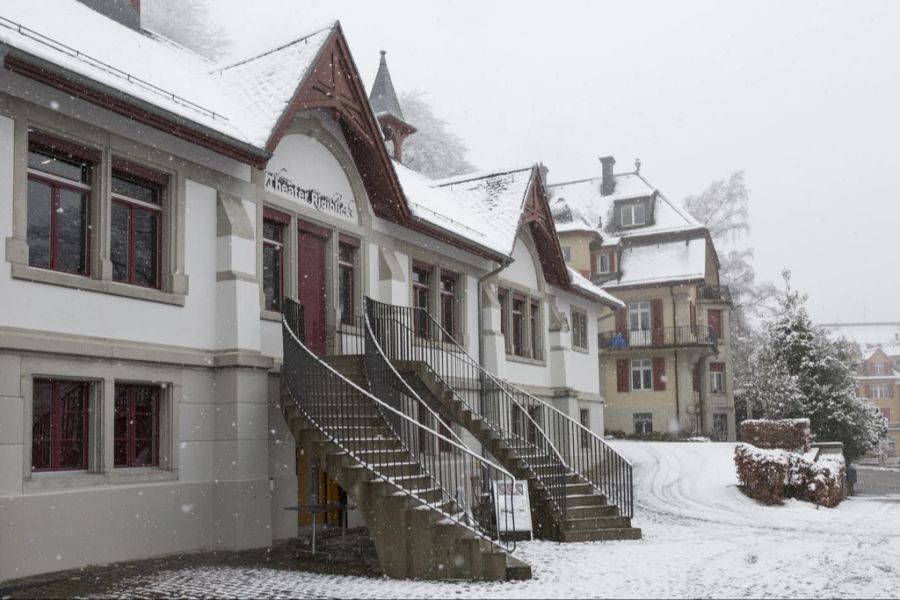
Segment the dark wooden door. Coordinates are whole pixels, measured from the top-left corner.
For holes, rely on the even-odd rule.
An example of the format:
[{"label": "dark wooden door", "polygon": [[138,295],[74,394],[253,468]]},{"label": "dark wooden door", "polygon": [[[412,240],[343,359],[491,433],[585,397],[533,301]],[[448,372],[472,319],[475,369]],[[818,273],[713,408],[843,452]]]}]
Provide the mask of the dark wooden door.
[{"label": "dark wooden door", "polygon": [[304,324],[305,342],[308,348],[320,356],[325,354],[326,348],[326,278],[325,263],[327,238],[312,232],[301,229],[298,237],[299,267],[298,280],[299,284],[298,297],[304,308],[305,320]]}]

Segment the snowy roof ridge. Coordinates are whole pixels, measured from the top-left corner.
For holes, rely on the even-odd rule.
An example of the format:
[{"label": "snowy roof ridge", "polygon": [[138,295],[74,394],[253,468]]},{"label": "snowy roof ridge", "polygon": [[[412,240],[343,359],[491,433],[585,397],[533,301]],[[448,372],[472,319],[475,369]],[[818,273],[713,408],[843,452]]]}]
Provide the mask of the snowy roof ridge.
[{"label": "snowy roof ridge", "polygon": [[290,41],[273,48],[257,53],[251,56],[235,60],[226,64],[217,64],[211,71],[213,74],[222,72],[229,69],[240,66],[265,57],[290,47],[307,40],[311,37],[323,31],[330,30],[334,30],[339,24],[339,20],[335,20],[309,31],[302,35]]},{"label": "snowy roof ridge", "polygon": [[439,179],[433,180],[435,187],[442,187],[484,179],[488,179],[494,177],[498,177],[531,170],[535,168],[538,163],[534,163],[518,168],[514,168],[496,171],[484,171],[458,175]]}]

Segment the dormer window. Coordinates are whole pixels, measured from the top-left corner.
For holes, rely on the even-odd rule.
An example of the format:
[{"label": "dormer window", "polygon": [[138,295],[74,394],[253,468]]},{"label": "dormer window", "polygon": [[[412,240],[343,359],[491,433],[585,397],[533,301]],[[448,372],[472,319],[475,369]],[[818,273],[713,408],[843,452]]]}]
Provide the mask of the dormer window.
[{"label": "dormer window", "polygon": [[874,368],[874,374],[877,375],[883,375],[885,372],[884,363],[878,362],[873,364]]},{"label": "dormer window", "polygon": [[646,209],[645,204],[641,202],[641,203],[630,204],[621,206],[620,211],[620,225],[623,227],[633,227],[643,225],[646,223]]}]

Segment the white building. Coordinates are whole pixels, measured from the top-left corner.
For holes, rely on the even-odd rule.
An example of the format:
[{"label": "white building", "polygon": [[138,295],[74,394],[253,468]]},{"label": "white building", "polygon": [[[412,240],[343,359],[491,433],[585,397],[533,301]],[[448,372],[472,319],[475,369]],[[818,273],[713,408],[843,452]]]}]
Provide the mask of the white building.
[{"label": "white building", "polygon": [[[0,197],[0,225],[7,268],[0,270],[0,580],[74,567],[194,550],[262,547],[297,534],[297,513],[287,511],[309,488],[281,409],[282,307],[285,297],[297,298],[306,308],[306,344],[321,355],[359,351],[364,296],[394,305],[427,307],[468,351],[490,368],[600,433],[603,429],[597,362],[596,325],[601,307],[621,304],[564,265],[538,168],[451,182],[431,182],[391,161],[339,24],[309,33],[292,43],[231,65],[216,65],[140,27],[132,4],[21,1],[0,7]],[[501,198],[491,195],[498,185],[507,191]]]}]

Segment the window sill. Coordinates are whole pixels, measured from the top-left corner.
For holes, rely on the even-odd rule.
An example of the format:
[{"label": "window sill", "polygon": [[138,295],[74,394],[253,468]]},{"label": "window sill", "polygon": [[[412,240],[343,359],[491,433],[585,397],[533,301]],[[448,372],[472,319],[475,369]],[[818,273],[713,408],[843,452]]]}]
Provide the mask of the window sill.
[{"label": "window sill", "polygon": [[164,470],[157,467],[146,467],[126,468],[123,467],[115,469],[109,473],[108,482],[113,484],[139,483],[177,480],[177,473],[172,471]]},{"label": "window sill", "polygon": [[282,322],[283,316],[281,312],[265,309],[260,310],[260,320]]},{"label": "window sill", "polygon": [[574,346],[573,344],[572,349],[573,351],[578,352],[584,354],[588,354],[590,353],[588,348],[586,347],[582,347]]},{"label": "window sill", "polygon": [[535,366],[546,366],[546,361],[542,359],[539,360],[520,356],[511,354],[507,354],[506,357],[507,361]]},{"label": "window sill", "polygon": [[74,488],[80,488],[104,485],[107,480],[105,475],[95,473],[55,471],[57,472],[33,473],[30,480],[24,482],[23,491],[27,493],[32,492],[38,492]]},{"label": "window sill", "polygon": [[12,263],[12,278],[72,288],[77,290],[90,291],[179,306],[184,306],[186,294],[165,292],[160,290],[110,281],[94,279],[78,275],[42,269],[18,263]]}]

